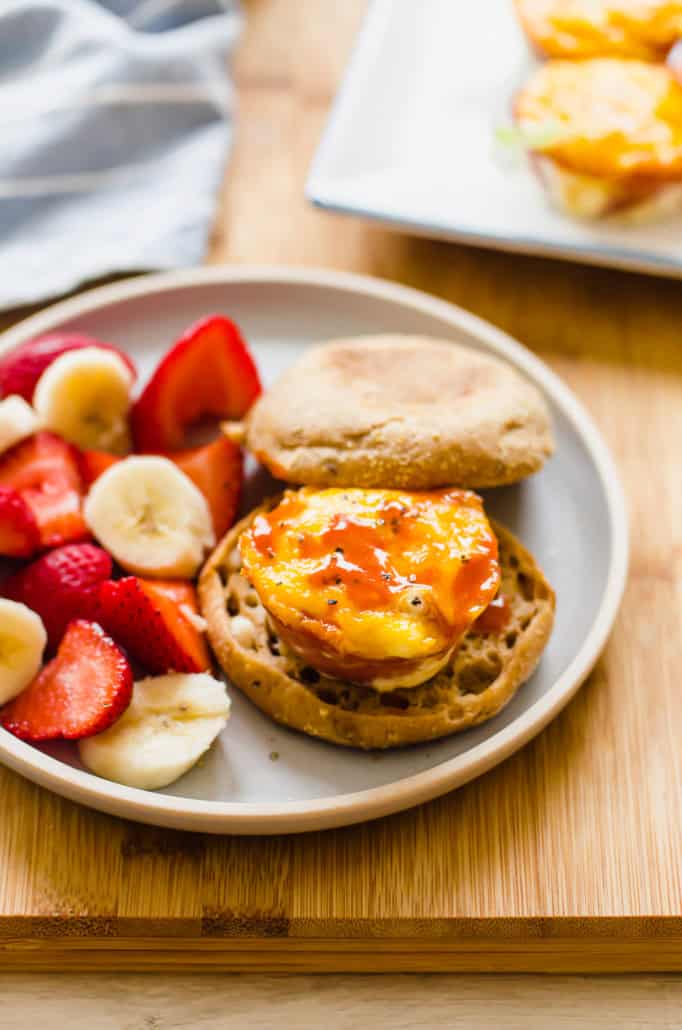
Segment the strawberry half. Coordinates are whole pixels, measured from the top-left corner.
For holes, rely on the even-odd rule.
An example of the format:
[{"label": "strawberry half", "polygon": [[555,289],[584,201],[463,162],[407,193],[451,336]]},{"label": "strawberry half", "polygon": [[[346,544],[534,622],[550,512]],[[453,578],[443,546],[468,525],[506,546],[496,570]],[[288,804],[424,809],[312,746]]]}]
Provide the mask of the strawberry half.
[{"label": "strawberry half", "polygon": [[24,740],[36,742],[60,739],[81,739],[106,730],[126,709],[132,697],[133,675],[129,662],[121,650],[96,623],[78,619],[70,624],[54,659],[47,664],[33,681],[18,697],[3,708],[0,714],[0,722],[5,729]]},{"label": "strawberry half", "polygon": [[204,417],[239,419],[244,415],[262,389],[255,363],[236,325],[224,316],[210,316],[190,328],[163,358],[132,411],[133,434],[137,450],[148,452],[162,452],[181,449],[184,445],[186,428]]},{"label": "strawberry half", "polygon": [[9,488],[19,494],[30,510],[38,526],[40,548],[49,548],[86,538],[90,535],[81,512],[82,486],[77,449],[53,434],[43,431],[17,444],[0,456],[0,486]]},{"label": "strawberry half", "polygon": [[40,549],[40,533],[37,522],[33,513],[26,502],[17,491],[8,487],[0,486],[0,555],[14,557],[29,557]]},{"label": "strawberry half", "polygon": [[95,346],[115,353],[127,364],[135,380],[137,373],[136,367],[130,358],[116,347],[84,334],[57,332],[29,341],[11,351],[0,360],[0,396],[5,397],[16,393],[30,403],[38,380],[47,367],[59,356],[65,352]]},{"label": "strawberry half", "polygon": [[243,479],[243,464],[240,448],[225,436],[205,446],[167,454],[193,482],[205,497],[210,510],[216,539],[220,539],[233,524],[238,508]]},{"label": "strawberry half", "polygon": [[49,646],[53,651],[57,648],[70,622],[78,618],[88,618],[92,613],[98,585],[112,577],[112,561],[107,552],[91,543],[67,545],[48,552],[3,582],[0,589],[3,596],[26,605],[40,616],[47,632]]},{"label": "strawberry half", "polygon": [[83,483],[86,490],[88,490],[100,475],[112,465],[118,462],[121,458],[105,451],[93,450],[85,450],[80,453],[79,458],[79,467]]},{"label": "strawberry half", "polygon": [[101,584],[98,589],[96,613],[97,620],[129,653],[139,663],[152,673],[183,672],[201,672],[210,668],[210,658],[204,637],[194,622],[199,617],[195,589],[190,583],[156,580],[152,582],[133,576]]}]

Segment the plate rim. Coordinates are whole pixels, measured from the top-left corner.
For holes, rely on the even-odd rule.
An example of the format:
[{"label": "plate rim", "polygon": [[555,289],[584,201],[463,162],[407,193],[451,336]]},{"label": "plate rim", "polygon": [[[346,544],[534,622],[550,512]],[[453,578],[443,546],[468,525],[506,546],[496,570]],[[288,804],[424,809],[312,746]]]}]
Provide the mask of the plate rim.
[{"label": "plate rim", "polygon": [[613,457],[592,419],[568,386],[538,357],[509,335],[477,316],[449,302],[404,285],[369,276],[323,268],[266,265],[216,266],[135,277],[99,287],[51,305],[0,335],[0,354],[60,322],[86,314],[108,304],[124,302],[148,294],[221,283],[252,283],[336,289],[401,305],[435,318],[478,339],[538,383],[572,423],[593,463],[605,493],[612,555],[602,599],[595,621],[577,654],[547,692],[508,725],[463,754],[386,785],[326,798],[269,804],[202,800],[149,792],[107,781],[46,755],[0,728],[0,760],[27,779],[88,807],[133,820],[164,826],[214,833],[271,834],[317,830],[363,822],[409,808],[461,786],[503,761],[539,733],[573,697],[598,659],[615,620],[626,583],[629,553],[628,522],[625,500]]},{"label": "plate rim", "polygon": [[344,123],[350,120],[363,88],[363,80],[372,64],[377,50],[381,48],[383,35],[396,8],[389,0],[371,0],[354,42],[309,169],[304,190],[306,198],[316,207],[327,212],[350,215],[395,229],[403,229],[418,235],[498,251],[548,257],[553,259],[675,279],[682,278],[682,260],[663,256],[650,249],[629,249],[602,243],[593,245],[564,243],[547,236],[479,232],[465,225],[452,225],[411,217],[399,208],[374,203],[371,207],[344,197],[345,187],[354,181],[352,176],[342,180],[327,170],[333,163],[332,154],[344,146]]}]

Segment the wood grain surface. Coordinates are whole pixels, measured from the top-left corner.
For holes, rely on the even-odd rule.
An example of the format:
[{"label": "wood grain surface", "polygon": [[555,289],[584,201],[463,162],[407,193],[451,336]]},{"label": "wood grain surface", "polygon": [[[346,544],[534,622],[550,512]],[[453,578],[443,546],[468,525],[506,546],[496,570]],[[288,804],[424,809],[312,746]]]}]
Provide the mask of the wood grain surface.
[{"label": "wood grain surface", "polygon": [[626,1027],[630,1030],[678,1030],[682,995],[682,981],[670,977],[582,978],[512,977],[354,976],[296,977],[189,975],[174,979],[127,974],[113,978],[102,975],[0,976],[0,1030],[25,1030],[26,1026],[57,1025],[60,1014],[69,1025],[94,1030],[248,1030],[270,1030],[274,1027],[316,1030],[323,1026],[337,1030],[404,1030],[419,1027],[437,1030],[574,1030],[577,1026],[600,1030]]},{"label": "wood grain surface", "polygon": [[238,57],[239,129],[211,248],[211,261],[315,264],[369,273],[403,282],[463,305],[519,338],[558,371],[587,405],[615,452],[629,501],[632,523],[632,570],[624,605],[605,655],[575,701],[539,738],[496,770],[446,798],[374,824],[295,838],[217,839],[144,828],[85,810],[0,769],[0,963],[3,968],[206,968],[265,969],[670,970],[682,968],[682,720],[678,679],[682,665],[682,480],[679,451],[682,440],[682,291],[679,283],[420,240],[312,210],[302,199],[303,182],[364,8],[363,0],[252,0],[247,5],[247,31]]}]

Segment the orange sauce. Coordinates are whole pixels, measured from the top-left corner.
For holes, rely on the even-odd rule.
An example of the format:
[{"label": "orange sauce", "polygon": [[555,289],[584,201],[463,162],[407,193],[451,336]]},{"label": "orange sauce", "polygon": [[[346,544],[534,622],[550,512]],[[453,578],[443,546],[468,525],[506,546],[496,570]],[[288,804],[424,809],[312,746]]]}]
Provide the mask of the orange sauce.
[{"label": "orange sauce", "polygon": [[249,532],[253,544],[263,557],[271,559],[275,556],[278,544],[283,534],[291,524],[292,519],[301,511],[303,506],[293,494],[287,494],[273,512],[258,515],[255,519]]},{"label": "orange sauce", "polygon": [[479,616],[474,625],[474,629],[482,633],[501,633],[507,626],[511,617],[511,607],[507,598],[503,595],[498,595],[488,606],[483,613]]},{"label": "orange sauce", "polygon": [[343,585],[349,602],[361,610],[388,606],[396,592],[413,584],[410,580],[397,572],[391,560],[387,536],[392,536],[394,547],[398,536],[408,528],[408,507],[391,503],[380,510],[369,520],[342,514],[333,515],[328,528],[319,535],[307,535],[301,543],[300,552],[302,557],[322,557],[322,563],[318,569],[309,575],[309,581],[316,586]]}]

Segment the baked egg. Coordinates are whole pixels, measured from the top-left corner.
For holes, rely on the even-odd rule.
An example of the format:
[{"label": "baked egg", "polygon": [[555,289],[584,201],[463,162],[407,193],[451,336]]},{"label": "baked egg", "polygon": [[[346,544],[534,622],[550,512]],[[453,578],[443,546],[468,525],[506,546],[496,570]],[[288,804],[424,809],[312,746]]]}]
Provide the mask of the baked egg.
[{"label": "baked egg", "polygon": [[670,48],[682,34],[682,0],[516,0],[517,11],[524,28],[535,46],[545,55],[576,60],[600,56],[630,57],[650,61],[662,60]]},{"label": "baked egg", "polygon": [[555,184],[562,188],[568,200],[563,204],[577,214],[602,214],[640,204],[682,181],[682,87],[665,67],[633,61],[606,58],[580,62],[550,61],[541,66],[516,98],[515,115],[523,136],[528,138],[530,151],[546,182],[550,172]]},{"label": "baked egg", "polygon": [[294,653],[320,672],[382,691],[419,685],[445,666],[459,640],[495,597],[500,581],[497,541],[476,493],[450,488],[426,493],[379,489],[303,489],[286,492],[278,505],[267,513],[260,513],[239,539],[244,573],[251,583],[282,640]]}]

